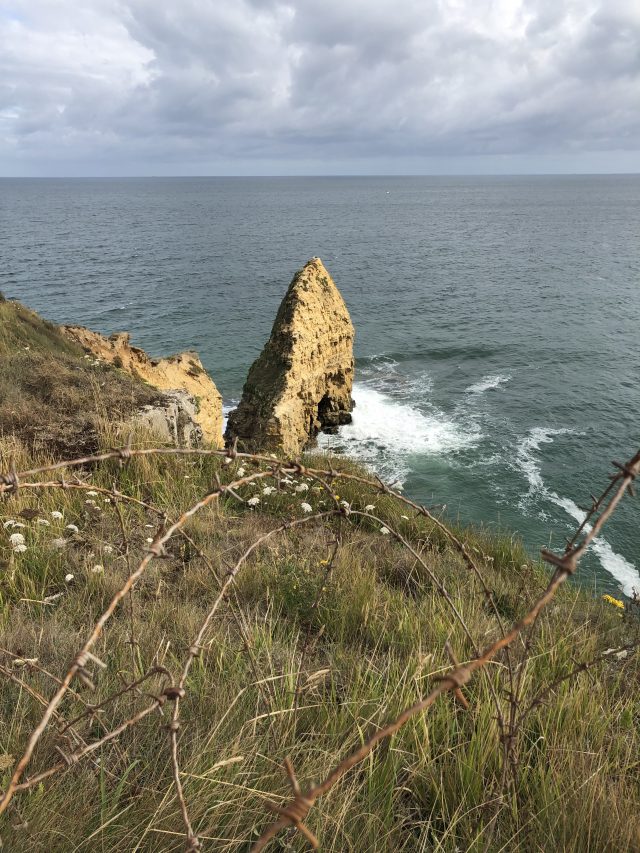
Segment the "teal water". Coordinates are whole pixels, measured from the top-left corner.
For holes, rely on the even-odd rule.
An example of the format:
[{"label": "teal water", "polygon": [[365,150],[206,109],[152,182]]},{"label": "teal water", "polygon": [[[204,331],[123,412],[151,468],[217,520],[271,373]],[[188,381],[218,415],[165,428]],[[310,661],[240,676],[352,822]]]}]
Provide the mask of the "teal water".
[{"label": "teal water", "polygon": [[[347,301],[358,334],[354,424],[322,444],[360,458],[420,501],[446,503],[450,517],[515,531],[533,553],[549,543],[559,546],[581,516],[580,506],[605,484],[611,460],[629,457],[639,446],[640,377],[640,176],[547,177],[0,180],[0,289],[56,321],[81,323],[106,333],[127,329],[135,342],[154,354],[196,348],[230,405],[239,395],[246,372],[267,338],[278,305],[295,270],[314,254],[322,257]],[[639,502],[625,503],[592,549],[582,571],[583,581],[601,592],[640,589]]]}]

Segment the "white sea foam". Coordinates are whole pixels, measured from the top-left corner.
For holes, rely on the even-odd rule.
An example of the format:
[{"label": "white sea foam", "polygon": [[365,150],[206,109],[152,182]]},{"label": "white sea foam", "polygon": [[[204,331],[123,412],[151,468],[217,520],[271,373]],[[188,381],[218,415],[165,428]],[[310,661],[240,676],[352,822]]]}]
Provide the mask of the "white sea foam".
[{"label": "white sea foam", "polygon": [[484,377],[478,382],[466,388],[466,392],[471,393],[478,394],[497,388],[501,385],[505,384],[510,381],[511,377],[510,375],[489,375]]},{"label": "white sea foam", "polygon": [[[539,449],[541,444],[553,442],[555,436],[573,432],[568,429],[552,429],[534,428],[519,444],[517,456],[519,466],[525,475],[529,484],[529,492],[521,504],[526,504],[533,496],[538,495],[561,508],[580,525],[585,517],[585,512],[578,507],[573,500],[560,496],[545,485],[540,470],[539,464],[534,454]],[[624,593],[630,596],[636,591],[640,592],[640,575],[635,566],[614,550],[604,537],[596,537],[589,548],[595,553],[604,569],[619,583]],[[588,524],[585,529],[592,529]]]},{"label": "white sea foam", "polygon": [[376,389],[367,385],[355,384],[353,391],[355,405],[352,424],[342,427],[338,435],[321,435],[318,442],[323,449],[339,449],[373,467],[382,476],[402,481],[410,471],[408,460],[411,455],[443,455],[471,445],[479,438],[477,431],[466,431],[441,412],[427,413],[405,402],[398,401]]},{"label": "white sea foam", "polygon": [[239,400],[234,400],[229,403],[223,403],[222,409],[223,417],[223,424],[222,429],[224,434],[226,430],[228,419],[230,412],[234,410],[239,405]]}]

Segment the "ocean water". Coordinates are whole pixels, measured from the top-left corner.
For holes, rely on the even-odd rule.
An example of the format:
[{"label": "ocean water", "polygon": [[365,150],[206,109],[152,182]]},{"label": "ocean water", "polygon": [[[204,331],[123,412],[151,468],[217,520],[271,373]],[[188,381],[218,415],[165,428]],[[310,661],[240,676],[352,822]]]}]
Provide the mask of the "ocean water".
[{"label": "ocean water", "polygon": [[[640,176],[497,177],[0,180],[0,289],[56,321],[81,323],[106,333],[129,329],[134,342],[156,355],[196,348],[230,406],[239,397],[246,372],[267,338],[278,305],[295,270],[314,254],[322,257],[346,299],[357,331],[354,422],[334,437],[322,437],[322,446],[357,457],[421,502],[446,504],[449,517],[515,532],[533,553],[548,545],[560,547],[582,517],[581,505],[604,486],[612,459],[628,458],[640,444]],[[640,590],[640,502],[626,501],[589,552],[581,573],[581,581],[600,593]]]}]

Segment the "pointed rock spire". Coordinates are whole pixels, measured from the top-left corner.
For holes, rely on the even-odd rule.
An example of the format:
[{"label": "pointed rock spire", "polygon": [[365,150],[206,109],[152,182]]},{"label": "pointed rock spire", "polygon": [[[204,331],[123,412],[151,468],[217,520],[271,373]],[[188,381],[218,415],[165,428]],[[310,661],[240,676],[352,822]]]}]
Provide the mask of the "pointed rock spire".
[{"label": "pointed rock spire", "polygon": [[251,367],[238,408],[230,413],[225,437],[229,443],[237,437],[240,446],[249,449],[277,449],[288,455],[297,455],[320,430],[334,429],[340,424],[350,422],[353,404],[351,396],[354,369],[353,354],[354,329],[344,300],[320,258],[312,258],[294,277],[278,311],[271,335],[261,354]]}]

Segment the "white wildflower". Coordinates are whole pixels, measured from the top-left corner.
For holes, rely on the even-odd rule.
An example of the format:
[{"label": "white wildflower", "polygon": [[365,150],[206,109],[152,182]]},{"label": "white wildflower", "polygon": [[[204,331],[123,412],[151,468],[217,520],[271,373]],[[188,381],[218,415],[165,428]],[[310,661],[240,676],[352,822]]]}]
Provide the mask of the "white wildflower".
[{"label": "white wildflower", "polygon": [[382,526],[380,529],[380,533],[383,535],[388,535],[390,531],[389,530],[386,526]]},{"label": "white wildflower", "polygon": [[262,491],[263,495],[268,496],[275,492],[276,488],[272,486],[265,486]]},{"label": "white wildflower", "polygon": [[63,513],[59,511],[55,510],[51,512],[51,517],[55,520],[61,520],[63,517]]},{"label": "white wildflower", "polygon": [[306,502],[302,502],[300,505],[303,512],[308,513],[312,512],[313,508],[310,504]]},{"label": "white wildflower", "polygon": [[15,520],[11,519],[9,519],[3,523],[3,528],[8,529],[12,527],[16,524]]},{"label": "white wildflower", "polygon": [[64,579],[66,583],[71,583],[74,579],[74,575],[71,573],[69,573],[65,575],[65,579]]},{"label": "white wildflower", "polygon": [[95,574],[100,574],[104,573],[104,568],[101,564],[97,564],[92,567],[91,572]]},{"label": "white wildflower", "polygon": [[150,544],[151,543],[153,542],[153,538],[151,537],[147,537],[145,541]]},{"label": "white wildflower", "polygon": [[104,503],[106,504],[110,504],[111,503],[111,499],[109,497],[105,497],[104,499]]},{"label": "white wildflower", "polygon": [[92,497],[98,496],[96,495],[98,494],[97,492],[93,490],[90,490],[86,492],[87,496]]},{"label": "white wildflower", "polygon": [[105,544],[102,549],[105,554],[112,554],[114,549],[113,550],[113,546],[109,544]]},{"label": "white wildflower", "polygon": [[13,548],[17,545],[24,544],[25,542],[25,538],[23,534],[19,533],[14,533],[10,535],[9,540]]},{"label": "white wildflower", "polygon": [[254,496],[247,501],[247,505],[251,507],[253,507],[257,506],[260,502],[260,498],[256,496]]},{"label": "white wildflower", "polygon": [[19,544],[14,545],[12,549],[15,553],[21,553],[26,552],[27,548],[26,544],[22,543],[17,543]]},{"label": "white wildflower", "polygon": [[243,467],[239,467],[236,473],[238,477],[243,477],[245,474],[245,470]]},{"label": "white wildflower", "polygon": [[371,504],[369,504],[365,506],[364,510],[366,513],[370,513],[374,511],[376,508],[376,506]]},{"label": "white wildflower", "polygon": [[308,491],[309,487],[306,483],[300,483],[297,487],[296,485],[295,492],[300,493]]},{"label": "white wildflower", "polygon": [[77,533],[79,532],[79,528],[74,524],[68,524],[65,526],[65,530],[69,530],[72,533]]},{"label": "white wildflower", "polygon": [[46,519],[42,518],[36,518],[36,523],[43,526],[50,526],[50,522]]},{"label": "white wildflower", "polygon": [[67,540],[63,538],[57,538],[52,540],[51,541],[51,546],[55,549],[60,549],[65,548],[67,544]]},{"label": "white wildflower", "polygon": [[340,503],[345,509],[349,510],[350,508],[350,504],[349,502],[345,500],[341,500]]},{"label": "white wildflower", "polygon": [[233,461],[231,457],[225,457],[224,461],[223,459],[223,464],[226,466],[231,464],[232,460]]},{"label": "white wildflower", "polygon": [[91,499],[87,499],[86,501],[85,499],[85,504],[89,506],[95,507],[96,505],[96,504],[95,500]]}]

